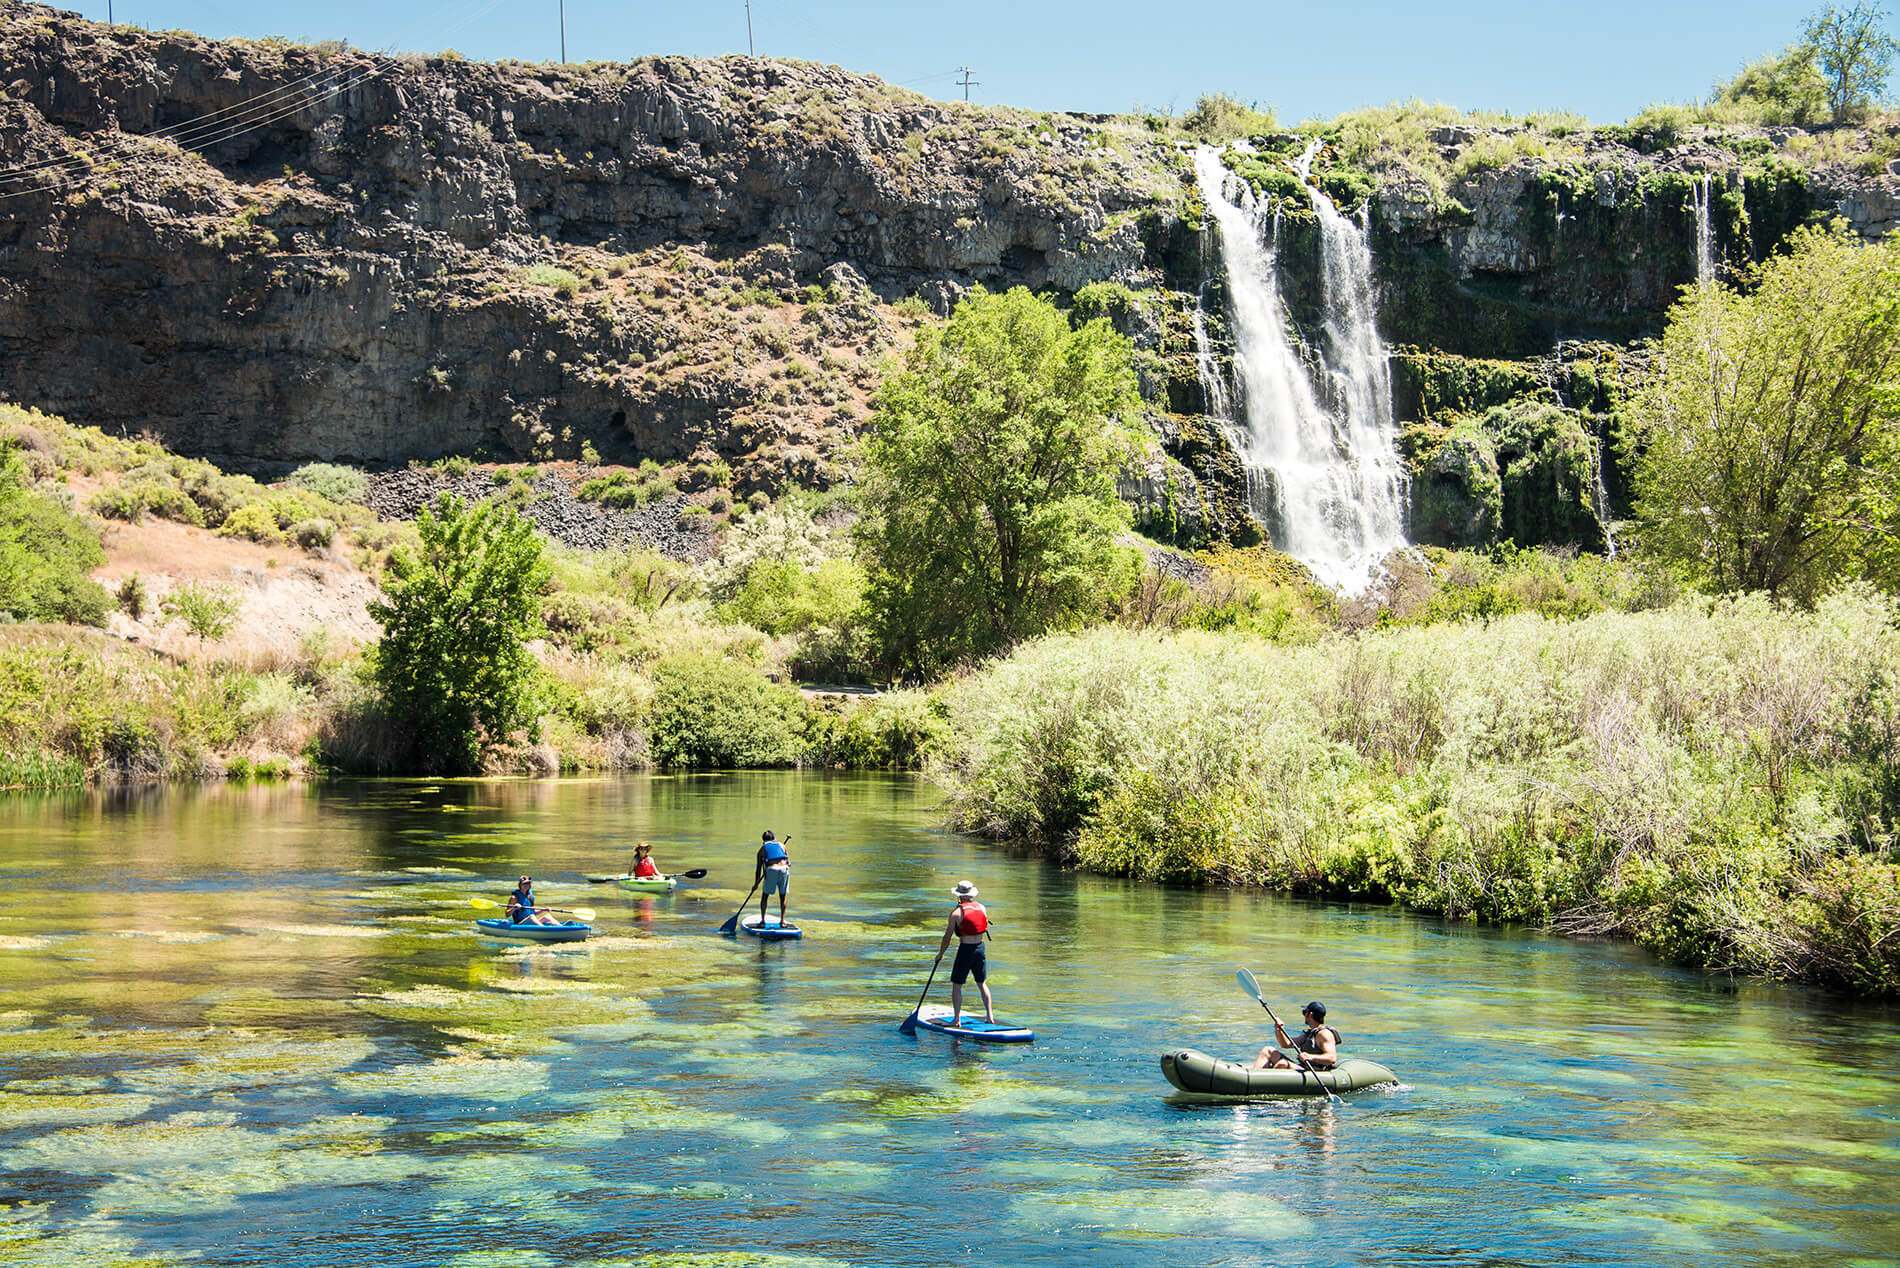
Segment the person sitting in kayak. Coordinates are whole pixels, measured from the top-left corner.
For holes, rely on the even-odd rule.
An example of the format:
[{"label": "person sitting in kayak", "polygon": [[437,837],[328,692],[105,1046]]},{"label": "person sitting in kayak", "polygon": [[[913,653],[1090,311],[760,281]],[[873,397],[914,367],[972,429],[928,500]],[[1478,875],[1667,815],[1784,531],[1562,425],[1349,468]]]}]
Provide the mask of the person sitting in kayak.
[{"label": "person sitting in kayak", "polygon": [[789,856],[785,845],[777,840],[771,829],[762,833],[762,844],[756,855],[755,883],[760,889],[760,923],[765,923],[768,899],[775,891],[779,898],[779,922],[782,926],[786,921],[786,904],[789,887]]},{"label": "person sitting in kayak", "polygon": [[995,1024],[992,995],[986,980],[987,972],[984,942],[989,924],[986,909],[977,901],[978,889],[968,880],[958,882],[954,889],[957,905],[950,915],[938,952],[939,959],[955,937],[959,944],[951,971],[953,1026],[961,1023],[963,983],[973,975],[985,1006],[985,1021]]},{"label": "person sitting in kayak", "polygon": [[509,896],[507,904],[507,917],[513,923],[532,923],[546,925],[557,925],[563,922],[544,909],[538,909],[533,898],[531,877],[524,875],[519,880],[516,888]]},{"label": "person sitting in kayak", "polygon": [[630,874],[634,879],[658,879],[663,875],[650,857],[651,847],[646,842],[638,842],[635,848],[635,861]]},{"label": "person sitting in kayak", "polygon": [[[1344,1039],[1335,1028],[1324,1024],[1326,1009],[1322,1002],[1312,1001],[1301,1010],[1307,1027],[1298,1037],[1289,1038],[1285,1028],[1276,1021],[1275,1032],[1277,1044],[1294,1048],[1305,1055],[1305,1064],[1316,1070],[1333,1069],[1338,1063],[1338,1048]],[[1251,1068],[1301,1067],[1301,1061],[1272,1045],[1261,1050]]]}]

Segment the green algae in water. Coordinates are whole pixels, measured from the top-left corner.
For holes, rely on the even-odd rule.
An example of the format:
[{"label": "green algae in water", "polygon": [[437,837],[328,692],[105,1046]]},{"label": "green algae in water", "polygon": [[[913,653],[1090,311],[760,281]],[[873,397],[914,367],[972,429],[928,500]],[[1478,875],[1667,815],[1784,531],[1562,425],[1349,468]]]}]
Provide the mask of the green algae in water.
[{"label": "green algae in water", "polygon": [[813,1165],[806,1170],[828,1190],[847,1192],[867,1192],[886,1187],[895,1175],[895,1169],[890,1166],[846,1160],[827,1160]]},{"label": "green algae in water", "polygon": [[1086,1229],[1110,1236],[1168,1236],[1222,1235],[1264,1241],[1285,1241],[1312,1237],[1313,1221],[1279,1203],[1252,1192],[1211,1192],[1195,1188],[1135,1189],[1120,1187],[1103,1190],[1021,1196],[1011,1203],[1010,1225],[1042,1234]]},{"label": "green algae in water", "polygon": [[456,1056],[429,1062],[395,1067],[389,1070],[351,1074],[338,1079],[335,1085],[341,1093],[360,1095],[390,1095],[491,1100],[510,1100],[531,1096],[546,1091],[550,1072],[544,1063],[514,1058],[487,1058],[475,1056]]},{"label": "green algae in water", "polygon": [[487,1154],[435,1163],[432,1171],[440,1197],[433,1205],[429,1218],[438,1222],[505,1225],[524,1218],[564,1227],[583,1228],[594,1218],[590,1205],[576,1201],[575,1195],[598,1187],[600,1181],[582,1164],[552,1162],[540,1154]]},{"label": "green algae in water", "polygon": [[0,1128],[59,1125],[68,1126],[120,1122],[149,1113],[157,1101],[153,1097],[133,1094],[76,1094],[64,1093],[42,1094],[23,1094],[16,1092],[0,1092]]},{"label": "green algae in water", "polygon": [[364,1038],[305,1039],[290,1037],[256,1040],[246,1037],[218,1048],[215,1036],[206,1042],[214,1048],[188,1064],[128,1071],[119,1078],[129,1088],[157,1095],[188,1096],[245,1088],[268,1087],[278,1088],[291,1083],[329,1078],[375,1055],[375,1045]]},{"label": "green algae in water", "polygon": [[10,1205],[0,1202],[0,1261],[12,1268],[70,1268],[79,1263],[91,1268],[165,1268],[187,1262],[190,1257],[143,1252],[135,1239],[119,1231],[119,1222],[101,1216],[62,1221],[57,1228],[48,1227],[47,1204],[25,1203]]},{"label": "green algae in water", "polygon": [[[771,1252],[748,1252],[698,1253],[672,1252],[646,1256],[618,1262],[633,1268],[859,1268],[850,1262],[818,1257],[788,1255]],[[603,1261],[599,1268],[609,1268],[615,1261]]]}]

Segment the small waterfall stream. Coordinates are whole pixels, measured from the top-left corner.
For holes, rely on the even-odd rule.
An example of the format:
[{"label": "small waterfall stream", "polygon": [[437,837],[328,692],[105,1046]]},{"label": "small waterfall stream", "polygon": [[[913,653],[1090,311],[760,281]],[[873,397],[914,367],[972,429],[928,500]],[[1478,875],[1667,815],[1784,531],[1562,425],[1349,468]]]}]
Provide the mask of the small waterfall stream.
[{"label": "small waterfall stream", "polygon": [[1705,174],[1693,180],[1692,199],[1696,224],[1697,258],[1697,281],[1701,286],[1717,281],[1711,211],[1713,176]]},{"label": "small waterfall stream", "polygon": [[[1292,330],[1279,290],[1280,221],[1277,213],[1267,220],[1245,183],[1229,173],[1217,152],[1204,146],[1194,156],[1203,200],[1218,229],[1235,345],[1235,387],[1229,433],[1246,468],[1252,509],[1268,524],[1276,546],[1306,563],[1324,583],[1353,593],[1366,588],[1380,560],[1405,545],[1405,479],[1397,454],[1388,362],[1377,331],[1369,239],[1365,226],[1342,215],[1319,189],[1309,186],[1322,235],[1323,344],[1313,357]],[[1196,332],[1205,385],[1219,378],[1197,313]],[[1208,392],[1209,409],[1228,397],[1218,382]],[[1318,143],[1295,166],[1305,181]]]}]

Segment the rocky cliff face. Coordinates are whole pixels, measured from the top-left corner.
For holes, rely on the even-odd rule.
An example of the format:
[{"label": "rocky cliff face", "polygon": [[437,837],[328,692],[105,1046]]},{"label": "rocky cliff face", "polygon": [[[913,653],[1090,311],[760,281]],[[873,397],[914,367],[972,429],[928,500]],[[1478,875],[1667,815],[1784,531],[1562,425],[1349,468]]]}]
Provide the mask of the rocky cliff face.
[{"label": "rocky cliff face", "polygon": [[914,295],[941,309],[972,284],[1073,290],[1098,279],[1138,280],[1152,235],[1177,196],[1160,146],[1134,125],[950,106],[831,68],[743,58],[555,68],[373,58],[348,49],[217,42],[103,26],[12,0],[0,4],[0,207],[0,393],[92,424],[154,431],[179,450],[229,459],[389,461],[487,446],[498,453],[572,453],[586,440],[606,455],[677,460],[702,450],[760,459],[789,478],[821,476],[823,438],[858,412],[878,355],[904,335],[888,303]]},{"label": "rocky cliff face", "polygon": [[[1110,310],[1137,343],[1165,458],[1124,486],[1155,531],[1185,540],[1254,536],[1233,451],[1202,413],[1191,329],[1194,299],[1218,273],[1200,226],[1185,134],[1164,121],[1038,114],[937,102],[836,68],[745,58],[556,67],[372,56],[341,47],[231,42],[100,25],[39,5],[0,0],[0,396],[115,430],[151,431],[179,451],[255,468],[320,459],[370,464],[485,450],[499,458],[577,457],[590,447],[608,462],[730,463],[735,490],[831,482],[886,357],[971,286],[1027,286],[1069,296],[1101,282],[1138,300]],[[1900,215],[1900,183],[1866,155],[1801,134],[1607,130],[1563,138],[1466,127],[1440,129],[1406,162],[1370,163],[1326,131],[1313,175],[1345,207],[1368,199],[1385,337],[1405,350],[1394,371],[1422,490],[1416,518],[1446,540],[1481,541],[1505,525],[1578,523],[1573,514],[1514,511],[1506,463],[1523,437],[1565,431],[1518,409],[1510,436],[1478,436],[1467,423],[1526,394],[1579,412],[1541,367],[1567,339],[1625,342],[1652,331],[1696,266],[1695,183],[1707,181],[1716,251],[1733,262],[1757,258],[1797,223],[1838,211],[1871,236]],[[1313,137],[1258,138],[1250,164],[1265,193],[1287,200],[1287,303],[1299,326],[1319,329],[1317,244],[1303,191],[1282,160]],[[1460,396],[1444,358],[1512,359],[1519,397]],[[1600,437],[1613,403],[1594,402],[1578,425]]]}]

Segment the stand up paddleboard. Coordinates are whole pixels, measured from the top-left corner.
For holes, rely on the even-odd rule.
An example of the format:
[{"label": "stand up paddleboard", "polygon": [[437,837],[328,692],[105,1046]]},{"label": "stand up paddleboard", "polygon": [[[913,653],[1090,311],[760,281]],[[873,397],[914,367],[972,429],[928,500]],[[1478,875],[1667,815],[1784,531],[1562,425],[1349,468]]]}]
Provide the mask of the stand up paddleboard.
[{"label": "stand up paddleboard", "polygon": [[765,940],[782,940],[802,938],[802,930],[794,924],[781,922],[777,917],[761,917],[755,914],[744,916],[738,923],[738,929],[747,934]]},{"label": "stand up paddleboard", "polygon": [[952,1009],[942,1005],[924,1005],[916,1012],[916,1023],[918,1027],[957,1037],[985,1042],[1006,1043],[1026,1043],[1034,1041],[1034,1033],[1032,1029],[1001,1022],[991,1023],[979,1017],[972,1017],[967,1010],[961,1020],[955,1025],[951,1025]]}]

